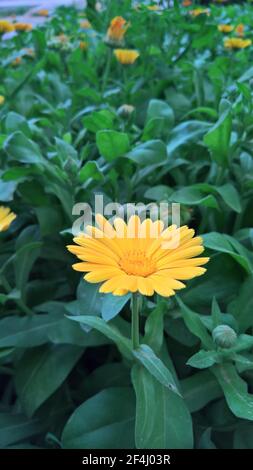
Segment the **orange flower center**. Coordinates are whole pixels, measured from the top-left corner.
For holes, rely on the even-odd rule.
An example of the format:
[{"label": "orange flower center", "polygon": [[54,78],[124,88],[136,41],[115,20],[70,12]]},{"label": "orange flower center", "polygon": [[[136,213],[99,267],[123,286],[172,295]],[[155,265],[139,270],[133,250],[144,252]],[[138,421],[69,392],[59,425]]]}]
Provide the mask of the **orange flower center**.
[{"label": "orange flower center", "polygon": [[147,257],[144,251],[136,249],[137,250],[131,250],[125,253],[124,257],[120,259],[119,264],[121,268],[129,275],[136,275],[146,277],[155,272],[156,268],[155,262],[151,258]]}]

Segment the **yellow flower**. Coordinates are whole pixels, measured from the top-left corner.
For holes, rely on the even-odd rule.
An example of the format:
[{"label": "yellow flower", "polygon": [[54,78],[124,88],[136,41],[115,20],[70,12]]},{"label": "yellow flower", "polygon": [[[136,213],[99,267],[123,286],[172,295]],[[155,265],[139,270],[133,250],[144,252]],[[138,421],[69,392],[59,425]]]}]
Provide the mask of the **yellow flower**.
[{"label": "yellow flower", "polygon": [[190,0],[184,0],[182,3],[183,6],[186,7],[191,6],[192,5],[192,1]]},{"label": "yellow flower", "polygon": [[10,208],[1,206],[0,209],[0,232],[5,231],[7,230],[12,222],[16,217],[16,214],[12,212],[11,212]]},{"label": "yellow flower", "polygon": [[81,50],[87,50],[88,46],[88,43],[85,41],[80,41],[79,46]]},{"label": "yellow flower", "polygon": [[92,27],[91,23],[86,19],[82,21],[81,20],[80,26],[85,29],[91,29]]},{"label": "yellow flower", "polygon": [[196,9],[194,9],[189,12],[193,17],[196,17],[203,14],[208,16],[210,15],[210,11],[208,9],[198,8]]},{"label": "yellow flower", "polygon": [[160,9],[158,5],[150,5],[152,6],[148,6],[147,8],[152,11],[159,11]]},{"label": "yellow flower", "polygon": [[39,9],[41,10],[37,10],[35,13],[36,15],[43,16],[49,16],[49,11],[46,9]]},{"label": "yellow flower", "polygon": [[68,250],[82,261],[72,266],[74,270],[88,273],[83,277],[87,281],[93,283],[103,283],[98,290],[102,293],[112,293],[116,295],[124,295],[129,292],[139,292],[144,295],[152,296],[155,292],[162,296],[168,297],[175,294],[175,290],[184,288],[185,284],[179,281],[191,279],[204,273],[206,269],[200,266],[208,262],[209,258],[194,258],[204,251],[201,237],[194,237],[194,230],[184,226],[178,229],[175,225],[164,229],[164,223],[160,220],[152,222],[149,218],[141,222],[138,216],[131,216],[127,225],[122,218],[115,218],[114,227],[99,213],[96,217],[96,221],[99,228],[89,226],[85,229],[87,233],[74,238],[75,245],[67,246]]},{"label": "yellow flower", "polygon": [[21,57],[16,57],[12,62],[12,66],[16,66],[20,65],[22,61]]},{"label": "yellow flower", "polygon": [[236,38],[235,37],[224,40],[224,44],[225,48],[230,49],[243,49],[249,47],[252,43],[252,41],[250,39],[244,40],[240,38]]},{"label": "yellow flower", "polygon": [[14,31],[15,29],[12,23],[7,20],[2,19],[4,20],[0,20],[0,33],[5,33]]},{"label": "yellow flower", "polygon": [[129,25],[123,17],[119,16],[113,18],[107,31],[106,38],[107,41],[112,42],[118,44],[122,42],[124,38],[124,36],[129,26]]},{"label": "yellow flower", "polygon": [[5,97],[2,95],[0,95],[0,106],[4,104],[5,100]]},{"label": "yellow flower", "polygon": [[227,33],[231,32],[234,28],[234,26],[226,24],[221,24],[217,26],[218,30],[223,33]]},{"label": "yellow flower", "polygon": [[244,37],[244,26],[241,22],[240,24],[236,26],[235,31],[237,35],[242,37],[243,35]]},{"label": "yellow flower", "polygon": [[134,50],[122,49],[115,49],[114,52],[114,54],[119,62],[122,64],[126,65],[133,64],[139,56],[140,55],[138,51]]},{"label": "yellow flower", "polygon": [[14,27],[16,31],[27,31],[25,32],[32,30],[32,24],[28,23],[27,23],[18,22],[14,24]]}]

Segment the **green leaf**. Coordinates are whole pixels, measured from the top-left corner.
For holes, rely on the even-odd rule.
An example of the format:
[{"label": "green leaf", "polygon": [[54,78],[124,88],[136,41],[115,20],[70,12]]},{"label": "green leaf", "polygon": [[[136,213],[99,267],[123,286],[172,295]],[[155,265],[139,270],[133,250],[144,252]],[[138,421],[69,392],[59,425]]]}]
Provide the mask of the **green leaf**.
[{"label": "green leaf", "polygon": [[188,121],[181,123],[174,128],[170,135],[170,139],[167,148],[168,153],[169,157],[180,147],[189,143],[198,142],[206,131],[210,128],[210,124],[202,121],[192,120],[193,121]]},{"label": "green leaf", "polygon": [[122,132],[118,132],[113,130],[102,130],[96,133],[96,143],[100,153],[106,160],[110,162],[119,157],[124,155],[128,152],[130,148],[130,144],[129,139],[127,134]]},{"label": "green leaf", "polygon": [[31,317],[11,316],[4,318],[0,321],[0,347],[13,347],[11,346],[27,348],[38,346],[49,341],[48,335],[51,329],[56,329],[61,317],[58,314],[54,315],[40,314],[42,315],[35,315]]},{"label": "green leaf", "polygon": [[203,194],[199,189],[193,186],[185,187],[178,190],[173,193],[168,200],[190,206],[197,205],[202,205],[204,206],[218,209],[219,206],[215,197],[211,194],[207,195]]},{"label": "green leaf", "polygon": [[204,246],[213,250],[221,252],[228,254],[245,269],[248,274],[253,273],[253,265],[251,261],[247,256],[247,252],[243,248],[241,244],[235,240],[237,243],[237,248],[239,245],[239,250],[244,254],[239,254],[235,249],[233,245],[232,246],[233,241],[233,237],[229,237],[228,235],[216,232],[210,232],[210,233],[203,235]]},{"label": "green leaf", "polygon": [[234,186],[230,183],[218,187],[217,185],[215,188],[216,190],[220,195],[223,199],[227,205],[237,212],[240,213],[242,209],[241,204],[240,198],[237,191]]},{"label": "green leaf", "polygon": [[201,350],[195,354],[187,361],[187,365],[200,369],[204,369],[210,367],[219,361],[220,358],[218,353],[215,351],[209,351]]},{"label": "green leaf", "polygon": [[26,351],[18,364],[15,380],[17,394],[24,410],[28,416],[32,416],[35,411],[58,389],[67,377],[82,354],[84,350],[80,347],[69,345],[53,346],[48,345]]},{"label": "green leaf", "polygon": [[127,153],[126,157],[133,161],[137,164],[146,166],[147,165],[160,165],[167,161],[167,153],[165,144],[159,140],[151,140],[139,145],[132,150],[128,153]]},{"label": "green leaf", "polygon": [[[253,450],[253,424],[251,423],[244,422],[239,424],[238,425],[236,429],[235,428],[233,447],[234,445],[234,449],[242,449],[244,450],[249,449]],[[252,67],[252,71],[253,73],[253,69]]]},{"label": "green leaf", "polygon": [[81,183],[85,182],[90,178],[95,181],[101,181],[105,178],[104,177],[98,166],[97,162],[93,161],[88,161],[90,162],[86,162],[79,172],[79,180]]},{"label": "green leaf", "polygon": [[5,121],[5,125],[6,133],[10,134],[16,131],[20,131],[26,135],[28,137],[30,137],[31,133],[26,118],[21,115],[12,111],[8,113]]},{"label": "green leaf", "polygon": [[212,313],[211,311],[213,327],[214,328],[222,323],[222,315],[218,304],[215,297],[214,296],[212,303]]},{"label": "green leaf", "polygon": [[10,445],[14,443],[36,435],[40,432],[42,427],[39,423],[39,420],[28,420],[26,416],[21,414],[0,413],[0,448],[5,448]]},{"label": "green leaf", "polygon": [[66,307],[67,311],[74,315],[83,315],[84,306],[88,304],[90,312],[94,315],[100,315],[102,306],[102,296],[99,292],[99,284],[91,284],[87,282],[81,278],[77,290],[77,300],[72,302],[68,303]]},{"label": "green leaf", "polygon": [[155,354],[153,350],[147,345],[141,344],[139,348],[133,351],[134,356],[144,367],[153,376],[154,376],[157,381],[176,394],[181,395],[178,389],[172,374],[170,371],[163,363]]},{"label": "green leaf", "polygon": [[217,380],[211,372],[207,371],[201,371],[181,381],[182,392],[185,400],[191,413],[193,413],[205,407],[209,403],[214,400],[222,396],[222,390]]},{"label": "green leaf", "polygon": [[203,324],[198,314],[194,312],[185,305],[179,297],[175,297],[182,311],[182,316],[186,325],[191,332],[200,339],[204,346],[209,349],[213,349],[213,342],[211,338]]},{"label": "green leaf", "polygon": [[14,261],[15,265],[15,272],[16,284],[17,288],[21,291],[22,296],[24,298],[26,285],[31,271],[34,264],[38,257],[39,257],[42,245],[42,242],[32,242],[21,247],[16,253]]},{"label": "green leaf", "polygon": [[129,449],[134,448],[134,412],[135,406],[133,392],[129,387],[107,388],[86,401],[75,410],[65,426],[62,435],[62,440],[63,448],[68,449]]},{"label": "green leaf", "polygon": [[145,324],[145,330],[144,343],[148,344],[155,352],[155,353],[159,353],[162,346],[164,335],[163,331],[164,327],[164,315],[167,310],[167,306],[166,302],[159,302],[155,309],[149,314]]},{"label": "green leaf", "polygon": [[156,185],[158,186],[154,186],[147,189],[144,194],[145,198],[150,199],[153,201],[159,201],[166,200],[170,197],[173,192],[172,188],[169,187],[164,185]]},{"label": "green leaf", "polygon": [[109,321],[113,318],[119,314],[130,298],[132,294],[127,294],[123,296],[115,296],[112,294],[107,294],[103,297],[102,302],[102,307],[101,311],[102,317],[105,321]]},{"label": "green leaf", "polygon": [[88,326],[94,328],[103,334],[115,343],[123,355],[128,358],[132,358],[131,345],[130,340],[125,337],[119,332],[117,328],[113,326],[106,323],[103,319],[93,316],[84,315],[80,316],[68,316],[69,319],[80,323]]},{"label": "green leaf", "polygon": [[236,370],[233,364],[222,364],[224,365],[214,366],[212,370],[224,392],[226,401],[229,407],[233,414],[239,418],[253,420],[253,396],[247,392],[247,385],[245,381],[241,379]]},{"label": "green leaf", "polygon": [[221,105],[226,108],[221,114],[217,122],[208,132],[204,137],[204,142],[207,146],[211,154],[212,159],[218,164],[225,167],[228,165],[229,155],[229,148],[231,135],[232,125],[232,120],[231,107],[228,101],[225,107],[223,102]]},{"label": "green leaf", "polygon": [[167,126],[172,126],[174,122],[175,118],[174,116],[174,112],[171,106],[169,105],[164,101],[157,99],[151,99],[149,103],[147,111],[147,121],[154,118],[164,118],[166,121]]},{"label": "green leaf", "polygon": [[1,202],[5,202],[12,201],[17,186],[16,182],[9,181],[11,182],[0,181],[0,200]]},{"label": "green leaf", "polygon": [[100,130],[108,129],[112,129],[113,127],[113,122],[115,117],[114,114],[107,110],[100,110],[102,111],[97,111],[83,118],[83,123],[86,129],[90,131],[95,133]]},{"label": "green leaf", "polygon": [[41,154],[40,150],[37,144],[36,144],[25,136],[21,131],[17,131],[12,134],[9,137],[6,141],[4,147],[8,154],[12,159],[23,163],[32,164],[36,164],[43,163],[43,158]]},{"label": "green leaf", "polygon": [[243,332],[247,330],[251,326],[253,326],[253,314],[252,316],[253,308],[253,298],[252,294],[253,290],[253,276],[249,276],[242,285],[237,296],[229,305],[228,309],[234,316],[237,320],[239,325],[240,331]]},{"label": "green leaf", "polygon": [[136,447],[139,449],[167,449],[192,448],[193,444],[192,426],[191,417],[184,400],[157,381],[145,368],[135,365],[132,370],[132,379],[136,395],[136,416],[135,435]]}]

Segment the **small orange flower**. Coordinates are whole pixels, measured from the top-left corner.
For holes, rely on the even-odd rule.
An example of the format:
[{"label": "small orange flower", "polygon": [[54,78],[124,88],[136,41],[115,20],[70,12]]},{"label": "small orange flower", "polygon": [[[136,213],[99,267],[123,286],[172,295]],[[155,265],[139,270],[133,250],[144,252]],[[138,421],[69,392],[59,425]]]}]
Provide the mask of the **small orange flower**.
[{"label": "small orange flower", "polygon": [[88,43],[84,41],[80,41],[79,46],[81,50],[87,50],[88,46]]},{"label": "small orange flower", "polygon": [[49,11],[46,9],[39,9],[41,10],[37,10],[35,14],[41,16],[49,16]]},{"label": "small orange flower", "polygon": [[20,65],[22,61],[21,57],[16,57],[12,62],[12,66],[15,66],[13,67]]},{"label": "small orange flower", "polygon": [[107,31],[106,37],[106,41],[118,44],[122,43],[125,34],[129,26],[129,25],[123,17],[119,16],[113,18]]},{"label": "small orange flower", "polygon": [[230,49],[243,49],[249,47],[252,43],[252,41],[250,39],[244,40],[240,38],[236,38],[235,37],[224,40],[224,44],[225,48]]},{"label": "small orange flower", "polygon": [[209,9],[198,8],[193,10],[192,9],[189,13],[194,17],[197,17],[201,15],[205,15],[209,16],[210,14],[210,13]]},{"label": "small orange flower", "polygon": [[226,24],[221,24],[217,26],[218,30],[223,33],[227,33],[231,32],[234,28],[234,26]]},{"label": "small orange flower", "polygon": [[86,19],[80,22],[80,26],[85,29],[91,29],[92,27],[91,23]]},{"label": "small orange flower", "polygon": [[244,24],[241,23],[237,25],[235,29],[236,34],[241,37],[245,36],[244,35]]},{"label": "small orange flower", "polygon": [[32,30],[32,24],[28,23],[27,23],[18,22],[14,24],[14,27],[16,31],[24,31],[26,32]]},{"label": "small orange flower", "polygon": [[122,64],[126,65],[133,64],[139,56],[140,55],[138,51],[134,50],[122,49],[115,49],[114,52],[114,54],[119,62]]},{"label": "small orange flower", "polygon": [[190,0],[184,0],[182,3],[183,6],[186,7],[191,6],[192,5],[192,1]]}]

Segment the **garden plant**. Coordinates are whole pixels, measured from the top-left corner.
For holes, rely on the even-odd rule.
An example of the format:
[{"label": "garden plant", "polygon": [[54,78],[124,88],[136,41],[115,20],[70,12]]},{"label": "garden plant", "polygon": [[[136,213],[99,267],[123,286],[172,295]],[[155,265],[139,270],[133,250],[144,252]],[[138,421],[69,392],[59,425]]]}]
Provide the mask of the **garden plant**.
[{"label": "garden plant", "polygon": [[[46,20],[38,26],[13,20],[0,19],[0,389],[0,447],[6,449],[253,449],[253,40],[253,5],[249,2],[241,5],[215,1],[203,6],[189,0],[175,1],[163,7],[153,3],[108,0],[81,11],[71,7],[39,12]],[[140,208],[126,220],[127,210],[137,204]],[[152,210],[159,207],[159,214],[155,219]],[[180,225],[174,222],[180,214]]]}]

